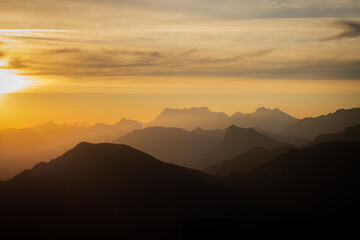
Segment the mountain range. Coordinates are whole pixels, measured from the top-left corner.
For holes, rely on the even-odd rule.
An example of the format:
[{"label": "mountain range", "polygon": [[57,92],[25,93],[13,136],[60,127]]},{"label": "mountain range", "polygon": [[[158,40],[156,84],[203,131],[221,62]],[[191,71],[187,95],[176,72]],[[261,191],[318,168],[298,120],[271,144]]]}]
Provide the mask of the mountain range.
[{"label": "mountain range", "polygon": [[98,124],[88,127],[77,127],[65,124],[59,125],[51,121],[43,124],[38,124],[32,127],[23,129],[8,129],[0,130],[0,179],[7,179],[22,171],[23,169],[28,168],[41,161],[45,161],[55,157],[74,146],[81,141],[102,142],[107,142],[112,141],[120,136],[142,127],[139,122],[130,120],[124,118],[114,125]]},{"label": "mountain range", "polygon": [[317,144],[323,142],[360,142],[360,125],[357,125],[352,127],[348,127],[343,131],[337,133],[323,134],[318,136],[313,140],[305,145],[305,146],[309,146]]},{"label": "mountain range", "polygon": [[223,140],[216,145],[207,152],[198,164],[199,167],[203,169],[204,168],[215,164],[227,159],[231,159],[255,147],[261,147],[269,149],[273,149],[287,145],[286,143],[283,143],[269,137],[259,132],[252,128],[241,128],[233,125],[226,129],[225,134]]},{"label": "mountain range", "polygon": [[300,233],[315,231],[323,236],[330,235],[335,231],[343,234],[357,231],[359,208],[358,209],[360,177],[360,144],[351,142],[328,142],[319,144],[300,150],[291,150],[245,175],[234,174],[228,177],[220,177],[210,176],[198,171],[162,162],[145,153],[124,145],[82,143],[58,158],[47,163],[41,163],[9,180],[0,182],[0,203],[2,236],[48,236],[55,233],[57,237],[103,237],[118,236],[138,238],[172,239],[210,237],[224,237],[228,234],[245,236],[259,229],[265,233],[283,232]]},{"label": "mountain range", "polygon": [[321,134],[334,133],[341,131],[348,127],[354,126],[360,124],[360,108],[354,108],[352,109],[340,109],[333,113],[328,114],[313,118],[304,118],[288,128],[285,133],[289,136],[294,136],[308,140],[310,140]]},{"label": "mountain range", "polygon": [[198,128],[190,132],[179,128],[159,127],[148,127],[148,128],[136,130],[118,139],[113,143],[126,144],[142,151],[146,152],[163,161],[193,168],[195,167],[199,159],[212,147],[221,141],[224,135],[224,130],[205,130]]},{"label": "mountain range", "polygon": [[[23,129],[8,129],[0,130],[0,179],[7,179],[38,162],[53,158],[82,141],[98,143],[103,142],[124,142],[151,154],[162,160],[193,168],[202,169],[223,161],[232,159],[253,147],[263,146],[256,143],[250,144],[248,149],[245,143],[233,144],[233,153],[216,156],[209,152],[214,147],[222,141],[226,129],[233,125],[243,128],[251,128],[271,139],[286,145],[303,146],[311,141],[320,134],[327,134],[338,133],[346,128],[360,124],[360,108],[346,109],[341,109],[333,113],[313,118],[297,119],[277,109],[258,108],[255,112],[246,114],[238,113],[229,116],[224,113],[214,113],[205,107],[201,108],[179,109],[165,109],[153,122],[142,124],[145,126],[153,126],[166,127],[150,130],[146,130],[132,133],[133,130],[141,129],[143,125],[136,121],[124,119],[113,125],[99,124],[92,126],[82,123],[71,125],[60,125],[50,122]],[[207,163],[204,156],[208,153],[210,159],[215,158]],[[164,130],[172,127],[179,128],[174,130]],[[129,134],[126,138],[121,139],[125,134]],[[185,128],[183,132],[180,128]]]},{"label": "mountain range", "polygon": [[255,112],[246,114],[237,112],[230,116],[229,116],[222,112],[212,112],[206,107],[199,107],[201,108],[177,109],[173,109],[167,108],[153,121],[148,124],[152,126],[158,126],[175,127],[192,130],[198,127],[205,129],[224,129],[234,124],[238,126],[246,128],[253,127],[257,127],[269,132],[280,132],[284,130],[288,127],[296,123],[299,119],[294,118],[278,109],[268,109],[264,107],[258,108]]}]

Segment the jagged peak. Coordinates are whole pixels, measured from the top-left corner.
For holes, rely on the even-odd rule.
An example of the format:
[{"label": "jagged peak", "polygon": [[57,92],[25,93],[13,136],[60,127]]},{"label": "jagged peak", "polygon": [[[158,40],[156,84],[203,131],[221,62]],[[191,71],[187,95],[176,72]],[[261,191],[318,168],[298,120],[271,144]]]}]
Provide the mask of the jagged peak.
[{"label": "jagged peak", "polygon": [[283,112],[278,108],[274,108],[274,109],[263,107],[258,107],[255,112],[261,112],[268,111],[279,112]]}]

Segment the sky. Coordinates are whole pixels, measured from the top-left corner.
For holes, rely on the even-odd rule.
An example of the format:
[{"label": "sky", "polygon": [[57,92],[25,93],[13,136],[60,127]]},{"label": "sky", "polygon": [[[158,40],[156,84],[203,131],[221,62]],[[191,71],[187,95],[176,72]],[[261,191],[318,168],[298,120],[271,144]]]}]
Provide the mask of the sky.
[{"label": "sky", "polygon": [[50,120],[60,123],[86,121],[90,123],[101,122],[116,122],[119,118],[125,117],[149,122],[166,107],[194,107],[207,106],[214,111],[223,111],[230,115],[236,111],[251,112],[262,106],[280,109],[296,117],[318,116],[342,108],[360,107],[360,0],[301,0],[225,0],[221,1],[209,0],[80,0],[76,1],[64,0],[0,0],[0,128],[13,127],[23,127]]}]

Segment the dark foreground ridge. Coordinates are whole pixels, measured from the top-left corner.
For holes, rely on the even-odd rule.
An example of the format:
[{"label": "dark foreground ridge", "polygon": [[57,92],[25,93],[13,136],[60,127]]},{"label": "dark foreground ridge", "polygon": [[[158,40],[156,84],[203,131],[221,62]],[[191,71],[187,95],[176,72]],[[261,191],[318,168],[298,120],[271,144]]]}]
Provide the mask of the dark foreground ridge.
[{"label": "dark foreground ridge", "polygon": [[359,211],[360,159],[360,143],[323,143],[301,150],[291,150],[246,175],[232,175],[228,177],[212,177],[198,171],[161,162],[149,155],[125,145],[81,143],[60,157],[48,163],[41,163],[10,180],[0,184],[1,234],[48,236],[66,236],[71,239],[80,236],[111,236],[156,239],[202,238],[208,236],[224,237],[228,235],[245,236],[255,230],[298,233],[316,231],[323,236],[338,231],[349,233],[357,229]]},{"label": "dark foreground ridge", "polygon": [[210,182],[207,175],[201,172],[161,162],[149,155],[125,145],[80,143],[73,149],[49,163],[41,163],[10,180],[0,185],[0,202],[3,225],[15,232],[19,228],[23,228],[25,232],[29,231],[57,233],[61,234],[74,233],[82,235],[87,233],[133,235],[153,236],[157,238],[166,238],[170,239],[181,236],[183,221],[194,216],[207,218],[212,217],[231,216],[241,211],[227,206],[246,205],[244,201],[239,200],[229,191]]}]

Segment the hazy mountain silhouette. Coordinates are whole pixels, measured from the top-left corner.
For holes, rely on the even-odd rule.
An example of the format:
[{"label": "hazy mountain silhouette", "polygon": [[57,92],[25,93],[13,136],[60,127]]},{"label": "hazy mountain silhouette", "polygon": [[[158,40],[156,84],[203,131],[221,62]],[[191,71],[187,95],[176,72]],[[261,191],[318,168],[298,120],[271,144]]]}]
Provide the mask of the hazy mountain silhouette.
[{"label": "hazy mountain silhouette", "polygon": [[254,128],[258,127],[266,131],[269,131],[273,133],[278,133],[286,129],[290,126],[294,124],[299,121],[299,120],[283,112],[279,108],[272,109],[268,109],[264,107],[259,107],[255,112],[246,114],[241,113],[237,112],[231,116],[232,121],[231,122],[236,125],[245,128],[253,127]]},{"label": "hazy mountain silhouette", "polygon": [[350,220],[352,216],[358,216],[360,210],[358,205],[360,198],[359,192],[360,182],[360,143],[348,142],[325,142],[300,150],[291,150],[249,173],[241,180],[245,187],[257,199],[268,204],[277,206],[279,211],[282,210],[291,214],[313,219],[320,218],[328,218],[330,222],[336,218],[344,218],[349,220],[348,224],[355,220],[359,223],[359,219],[354,219]]},{"label": "hazy mountain silhouette", "polygon": [[298,121],[299,120],[277,109],[268,109],[264,107],[258,108],[255,112],[246,114],[237,112],[231,116],[229,116],[222,112],[212,112],[206,107],[202,107],[200,108],[171,109],[167,108],[152,122],[148,124],[152,126],[157,126],[176,127],[191,130],[197,127],[200,127],[206,129],[223,129],[233,124],[245,128],[254,127],[258,127],[264,130],[272,132],[279,132],[284,130]]},{"label": "hazy mountain silhouette", "polygon": [[185,129],[190,131],[198,127],[205,129],[221,129],[225,128],[231,124],[229,117],[225,113],[221,112],[211,112],[207,107],[203,107],[197,108],[193,107],[193,108],[178,109],[178,108],[175,109],[167,108],[156,117],[155,120],[149,123],[150,126],[154,126],[175,127]]},{"label": "hazy mountain silhouette", "polygon": [[233,125],[226,129],[225,134],[223,140],[207,152],[201,161],[199,161],[199,167],[205,168],[218,163],[224,160],[234,158],[239,155],[255,147],[263,147],[268,149],[272,149],[287,145],[283,143],[273,139],[259,132],[252,128],[241,128]]},{"label": "hazy mountain silhouette", "polygon": [[200,217],[207,217],[235,216],[249,207],[247,203],[237,198],[234,194],[212,182],[208,176],[201,172],[161,162],[149,155],[125,145],[80,143],[73,149],[51,162],[38,164],[31,170],[27,170],[7,182],[0,182],[0,189],[1,227],[15,234],[22,234],[27,235],[35,232],[45,235],[49,232],[57,236],[86,236],[95,233],[102,235],[113,234],[121,236],[143,237],[173,239],[180,236],[185,218]]},{"label": "hazy mountain silhouette", "polygon": [[328,134],[323,134],[318,136],[313,140],[307,144],[305,146],[309,146],[317,144],[323,142],[360,142],[360,124],[356,126],[346,128],[344,131],[338,133]]},{"label": "hazy mountain silhouette", "polygon": [[141,127],[140,123],[122,118],[119,122],[113,125],[97,124],[90,127],[77,127],[65,124],[59,126],[53,122],[49,122],[24,129],[8,129],[0,130],[0,179],[7,179],[22,171],[23,169],[28,168],[40,161],[45,161],[55,157],[82,141],[101,142],[107,142],[119,137]]},{"label": "hazy mountain silhouette", "polygon": [[342,109],[338,110],[334,113],[329,113],[328,115],[324,115],[314,118],[306,118],[301,120],[288,128],[285,133],[288,135],[310,140],[321,134],[334,133],[341,131],[348,127],[358,125],[360,124],[360,108],[354,108],[352,109],[348,109],[346,110]]},{"label": "hazy mountain silhouette", "polygon": [[151,127],[143,129],[136,130],[119,138],[114,142],[117,143],[126,144],[140,150],[150,154],[155,157],[163,161],[189,167],[195,167],[197,162],[211,147],[220,142],[224,134],[224,130],[205,130],[198,128],[190,132],[177,128],[155,127]]},{"label": "hazy mountain silhouette", "polygon": [[246,152],[232,159],[226,160],[204,169],[204,172],[214,175],[230,175],[233,173],[244,174],[255,169],[256,168],[272,160],[276,157],[287,152],[294,147],[288,146],[284,146],[277,148],[269,150],[263,147],[257,147],[253,148]]}]

